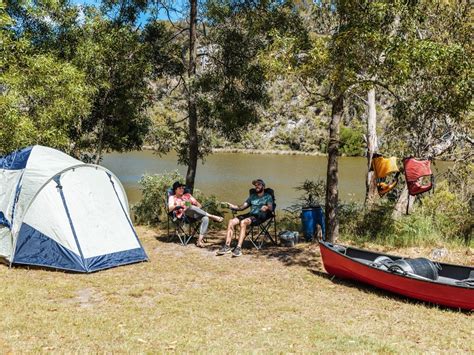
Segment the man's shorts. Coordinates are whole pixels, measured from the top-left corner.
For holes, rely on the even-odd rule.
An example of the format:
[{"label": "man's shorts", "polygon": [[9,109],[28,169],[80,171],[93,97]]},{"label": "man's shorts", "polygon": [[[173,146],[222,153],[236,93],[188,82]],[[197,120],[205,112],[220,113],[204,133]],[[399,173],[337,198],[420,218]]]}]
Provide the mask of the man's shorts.
[{"label": "man's shorts", "polygon": [[239,219],[239,221],[241,221],[245,219],[250,218],[251,222],[251,225],[256,226],[262,223],[271,217],[271,212],[261,212],[257,214],[246,213],[248,214],[239,215],[235,217]]}]

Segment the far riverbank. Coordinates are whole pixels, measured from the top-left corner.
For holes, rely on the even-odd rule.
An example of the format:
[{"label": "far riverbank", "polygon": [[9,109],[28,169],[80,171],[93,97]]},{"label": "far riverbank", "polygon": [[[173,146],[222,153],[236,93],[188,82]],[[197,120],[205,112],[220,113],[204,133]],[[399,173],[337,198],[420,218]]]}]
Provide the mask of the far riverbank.
[{"label": "far riverbank", "polygon": [[[312,156],[327,156],[327,154],[319,152],[305,152],[293,150],[275,150],[277,149],[269,150],[253,149],[231,148],[215,148],[211,149],[211,153],[231,153],[250,154],[254,154],[267,155],[265,154],[274,155],[291,155]],[[147,146],[143,146],[143,150],[155,151],[154,146],[145,145]]]}]

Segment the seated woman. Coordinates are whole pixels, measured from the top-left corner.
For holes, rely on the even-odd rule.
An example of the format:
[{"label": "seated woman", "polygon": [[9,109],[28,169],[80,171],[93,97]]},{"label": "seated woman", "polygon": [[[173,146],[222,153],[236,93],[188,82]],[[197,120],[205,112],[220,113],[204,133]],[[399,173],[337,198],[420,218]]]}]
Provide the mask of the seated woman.
[{"label": "seated woman", "polygon": [[209,218],[218,222],[223,222],[223,217],[210,214],[203,210],[201,204],[189,193],[185,193],[184,187],[186,186],[177,181],[172,185],[173,194],[168,197],[168,207],[169,211],[175,211],[176,218],[181,218],[184,214],[192,219],[201,220],[199,237],[195,245],[201,248],[205,246],[203,240],[208,228]]}]

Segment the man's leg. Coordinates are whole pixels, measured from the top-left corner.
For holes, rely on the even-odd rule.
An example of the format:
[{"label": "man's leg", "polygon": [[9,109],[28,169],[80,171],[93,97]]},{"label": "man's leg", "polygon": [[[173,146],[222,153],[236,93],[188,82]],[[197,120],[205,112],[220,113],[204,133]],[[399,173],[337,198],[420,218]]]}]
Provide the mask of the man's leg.
[{"label": "man's leg", "polygon": [[234,232],[235,227],[239,222],[238,218],[234,218],[229,221],[227,231],[226,239],[225,244],[222,248],[218,250],[216,254],[219,255],[223,255],[227,254],[231,252],[231,250],[230,246]]},{"label": "man's leg", "polygon": [[235,248],[232,253],[233,258],[234,257],[239,257],[242,255],[241,248],[246,235],[247,226],[251,224],[252,222],[251,218],[244,218],[240,223],[240,234],[237,246]]},{"label": "man's leg", "polygon": [[247,225],[248,227],[252,222],[253,221],[249,218],[246,218],[240,222],[240,234],[237,246],[240,247],[242,247],[243,242],[246,236]]},{"label": "man's leg", "polygon": [[235,226],[238,224],[239,224],[239,222],[238,218],[234,218],[230,220],[229,220],[226,237],[226,242],[224,243],[228,246],[230,246],[234,233]]}]

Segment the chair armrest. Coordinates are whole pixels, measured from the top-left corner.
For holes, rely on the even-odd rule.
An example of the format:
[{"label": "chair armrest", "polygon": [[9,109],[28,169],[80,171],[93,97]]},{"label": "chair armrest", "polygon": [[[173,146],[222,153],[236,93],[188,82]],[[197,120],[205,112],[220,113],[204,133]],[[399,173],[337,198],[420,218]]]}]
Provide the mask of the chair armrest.
[{"label": "chair armrest", "polygon": [[167,214],[170,215],[174,215],[175,213],[176,212],[184,208],[183,206],[177,206],[175,207],[171,210],[170,211],[169,209]]}]

